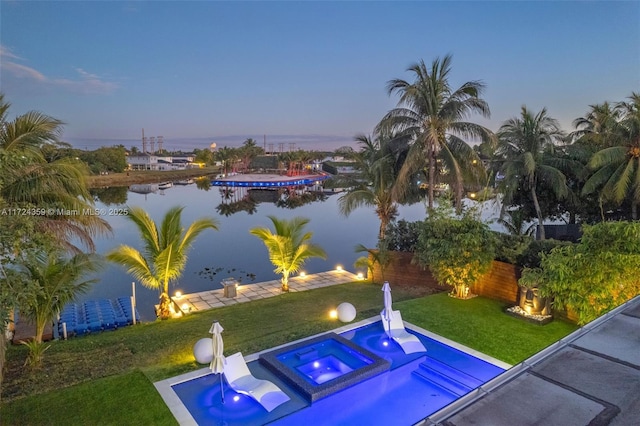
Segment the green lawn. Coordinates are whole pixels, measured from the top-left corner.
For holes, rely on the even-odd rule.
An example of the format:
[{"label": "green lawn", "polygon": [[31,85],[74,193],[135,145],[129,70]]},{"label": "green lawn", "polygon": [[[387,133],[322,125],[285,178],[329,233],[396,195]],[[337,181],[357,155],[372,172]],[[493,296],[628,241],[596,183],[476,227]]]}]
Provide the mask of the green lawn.
[{"label": "green lawn", "polygon": [[461,300],[449,297],[445,292],[427,297],[394,304],[394,309],[400,309],[404,320],[510,364],[517,364],[577,329],[577,325],[557,320],[543,326],[529,323],[503,313],[503,309],[506,305],[500,302],[481,297],[477,297],[469,300]]},{"label": "green lawn", "polygon": [[[27,351],[20,345],[9,348],[3,391],[3,402],[0,408],[0,424],[176,424],[153,386],[153,382],[203,367],[193,361],[192,346],[199,339],[207,336],[212,321],[217,320],[224,326],[225,354],[242,351],[245,355],[280,344],[335,328],[342,324],[328,318],[328,311],[344,300],[353,303],[359,313],[355,321],[378,315],[382,307],[382,293],[378,284],[364,284],[359,282],[296,293],[284,294],[271,298],[193,314],[183,319],[148,323],[115,331],[53,343],[46,353],[42,371],[24,372],[22,366]],[[544,327],[527,323],[503,314],[501,303],[482,298],[463,301],[450,298],[444,293],[415,299],[398,289],[393,289],[394,308],[401,310],[405,320],[509,363],[517,363],[574,330],[575,326],[558,320]]]}]

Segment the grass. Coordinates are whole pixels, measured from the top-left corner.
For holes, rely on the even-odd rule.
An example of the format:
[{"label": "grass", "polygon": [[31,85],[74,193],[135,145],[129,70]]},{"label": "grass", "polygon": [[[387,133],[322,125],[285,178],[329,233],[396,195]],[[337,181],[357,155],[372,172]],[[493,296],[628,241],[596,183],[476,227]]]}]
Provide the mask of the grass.
[{"label": "grass", "polygon": [[[3,402],[0,408],[0,424],[131,424],[175,424],[151,383],[202,367],[193,360],[192,347],[199,338],[207,337],[212,320],[219,320],[224,328],[225,354],[239,351],[248,354],[335,328],[341,324],[328,318],[328,310],[347,300],[356,307],[358,314],[356,321],[378,315],[382,307],[382,295],[379,284],[351,283],[309,291],[285,294],[275,297],[192,314],[179,320],[160,321],[60,342],[54,342],[45,355],[42,371],[24,372],[22,366],[27,350],[20,345],[11,347],[7,354],[7,369],[3,386]],[[575,326],[559,321],[543,326],[526,323],[503,313],[501,303],[479,297],[465,301],[449,298],[445,293],[413,299],[412,293],[394,287],[394,308],[401,310],[405,320],[509,363],[517,363],[574,330]]]},{"label": "grass", "polygon": [[[0,424],[33,425],[177,425],[176,421],[148,378],[141,371],[133,371],[124,374],[98,379],[92,382],[82,384],[56,392],[49,392],[43,395],[18,400],[1,409]],[[111,362],[107,359],[103,362]]]},{"label": "grass", "polygon": [[556,320],[544,326],[529,323],[503,313],[505,303],[481,297],[465,300],[449,297],[445,292],[428,297],[394,304],[394,308],[401,310],[403,319],[414,324],[510,364],[517,364],[577,329],[576,325],[564,321]]}]

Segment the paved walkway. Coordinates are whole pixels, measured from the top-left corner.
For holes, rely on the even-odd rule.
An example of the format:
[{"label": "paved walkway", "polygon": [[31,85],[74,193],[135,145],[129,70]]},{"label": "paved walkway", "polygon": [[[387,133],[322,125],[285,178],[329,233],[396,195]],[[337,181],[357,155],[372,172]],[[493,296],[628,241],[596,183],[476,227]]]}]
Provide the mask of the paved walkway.
[{"label": "paved walkway", "polygon": [[[219,289],[182,295],[179,299],[174,297],[174,301],[178,303],[183,311],[187,311],[191,312],[232,305],[249,301],[271,297],[282,293],[280,280],[273,280],[271,281],[241,285],[236,288],[237,294],[236,298],[228,298],[224,297],[224,289]],[[331,271],[303,276],[297,276],[289,279],[290,292],[297,292],[350,282],[359,280],[358,276],[350,272],[343,270],[333,270]]]}]

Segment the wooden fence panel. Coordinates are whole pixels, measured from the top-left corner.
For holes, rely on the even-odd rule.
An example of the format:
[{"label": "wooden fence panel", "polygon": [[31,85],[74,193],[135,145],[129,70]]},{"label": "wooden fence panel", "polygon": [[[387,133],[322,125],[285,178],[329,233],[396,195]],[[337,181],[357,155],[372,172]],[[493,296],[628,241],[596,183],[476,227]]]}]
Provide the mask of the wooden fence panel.
[{"label": "wooden fence panel", "polygon": [[[384,271],[384,277],[379,264],[374,265],[373,276],[373,281],[378,282],[388,281],[392,284],[405,285],[420,285],[432,288],[445,289],[447,287],[439,285],[429,270],[411,263],[414,254],[403,252],[393,252],[391,261]],[[501,300],[510,303],[517,303],[518,291],[517,279],[519,278],[519,271],[516,266],[506,263],[494,261],[491,270],[481,278],[479,282],[472,288],[472,292],[489,298]]]},{"label": "wooden fence panel", "polygon": [[[517,283],[521,273],[520,268],[511,264],[497,261],[493,261],[491,268],[472,289],[473,293],[492,299],[499,300],[514,305],[518,304],[519,288]],[[438,284],[428,268],[426,270],[417,265],[412,264],[413,253],[399,252],[393,252],[391,261],[384,271],[384,278],[380,266],[376,263],[373,269],[373,277],[367,276],[375,282],[389,281],[391,285],[421,285],[433,288],[448,289]],[[574,311],[557,311],[553,313],[561,318],[576,322],[578,317]]]}]

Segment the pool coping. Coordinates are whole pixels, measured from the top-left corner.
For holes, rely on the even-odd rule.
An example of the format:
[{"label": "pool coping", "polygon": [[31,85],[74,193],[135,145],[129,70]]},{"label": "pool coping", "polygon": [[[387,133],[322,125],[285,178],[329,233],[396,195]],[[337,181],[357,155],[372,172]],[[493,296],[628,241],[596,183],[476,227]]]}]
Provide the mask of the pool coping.
[{"label": "pool coping", "polygon": [[[203,368],[166,379],[153,383],[156,389],[171,412],[178,423],[185,426],[197,426],[198,424],[188,410],[171,386],[212,374],[208,366]],[[403,321],[406,328],[417,332],[427,337],[466,353],[477,358],[506,370],[512,367],[512,365],[496,359],[466,346],[407,322]],[[261,355],[314,339],[332,332],[338,334],[353,330],[380,321],[380,316],[375,316],[355,323],[349,324],[311,336],[300,339],[270,348],[248,355],[244,357],[247,363],[257,361]]]}]

